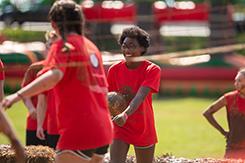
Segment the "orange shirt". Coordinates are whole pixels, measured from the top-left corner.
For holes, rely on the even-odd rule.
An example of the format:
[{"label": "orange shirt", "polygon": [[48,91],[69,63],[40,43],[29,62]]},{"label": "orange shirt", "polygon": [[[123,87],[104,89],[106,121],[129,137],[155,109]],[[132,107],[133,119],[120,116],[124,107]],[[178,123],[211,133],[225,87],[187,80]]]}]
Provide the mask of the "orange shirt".
[{"label": "orange shirt", "polygon": [[136,146],[148,146],[157,143],[157,136],[154,123],[154,116],[152,104],[152,94],[158,92],[160,84],[160,79],[161,69],[156,65],[148,61],[143,61],[137,68],[133,69],[129,69],[126,67],[125,60],[115,64],[110,67],[108,73],[108,77],[107,77],[109,85],[109,91],[114,91],[122,93],[126,98],[128,105],[135,96],[137,92],[141,86],[150,87],[151,91],[139,107],[133,114],[128,117],[128,119],[123,127],[119,127],[118,125],[114,124],[114,139],[119,139]]},{"label": "orange shirt", "polygon": [[110,144],[112,140],[112,126],[107,104],[107,85],[100,52],[94,44],[84,37],[74,34],[70,34],[66,41],[74,48],[67,52],[62,52],[63,46],[64,44],[62,40],[53,43],[49,52],[45,69],[50,70],[48,69],[56,68],[60,69],[64,74],[62,80],[54,87],[55,99],[57,103],[58,125],[60,136],[57,147],[57,149],[82,150],[91,149]]}]

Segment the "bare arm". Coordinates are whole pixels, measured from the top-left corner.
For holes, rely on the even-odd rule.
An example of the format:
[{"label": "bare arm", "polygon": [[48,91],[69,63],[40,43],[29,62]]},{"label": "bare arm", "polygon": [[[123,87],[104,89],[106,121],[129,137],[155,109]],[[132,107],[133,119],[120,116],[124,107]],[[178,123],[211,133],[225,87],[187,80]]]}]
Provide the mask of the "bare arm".
[{"label": "bare arm", "polygon": [[29,113],[32,119],[36,119],[37,113],[36,115],[36,110],[30,98],[28,97],[29,98],[25,98],[23,101],[28,110]]},{"label": "bare arm", "polygon": [[43,126],[46,115],[47,106],[46,101],[46,96],[43,94],[39,94],[38,97],[37,112],[37,128],[36,135],[39,139],[43,140],[45,139],[45,135],[43,130]]},{"label": "bare arm", "polygon": [[17,161],[19,163],[24,163],[25,161],[25,157],[24,148],[18,139],[13,129],[11,124],[3,111],[0,108],[0,130],[9,140],[13,149],[15,150]]},{"label": "bare arm", "polygon": [[140,87],[140,88],[137,93],[135,97],[134,97],[125,111],[128,116],[129,116],[135,112],[145,99],[145,98],[148,94],[150,92],[150,88],[148,87]]},{"label": "bare arm", "polygon": [[216,120],[213,115],[215,113],[225,106],[226,105],[226,101],[224,96],[223,96],[220,98],[208,107],[206,111],[203,114],[204,116],[212,126],[218,130],[222,135],[227,136],[227,133]]},{"label": "bare arm", "polygon": [[4,108],[8,108],[12,106],[11,105],[22,99],[24,99],[40,93],[50,89],[54,87],[63,77],[63,73],[61,70],[57,69],[53,69],[48,71],[23,88],[16,93],[8,96],[2,101],[2,104]]},{"label": "bare arm", "polygon": [[1,102],[4,97],[4,80],[0,80],[0,98]]},{"label": "bare arm", "polygon": [[151,89],[148,87],[140,87],[136,95],[132,100],[129,105],[124,112],[114,117],[113,120],[117,125],[122,126],[126,123],[127,117],[133,114],[139,107],[145,99],[146,97],[149,93]]},{"label": "bare arm", "polygon": [[25,87],[18,91],[18,92],[23,98],[30,97],[34,95],[39,94],[44,91],[48,90],[54,87],[63,77],[63,72],[61,70],[57,69],[53,69],[48,71],[42,75]]}]

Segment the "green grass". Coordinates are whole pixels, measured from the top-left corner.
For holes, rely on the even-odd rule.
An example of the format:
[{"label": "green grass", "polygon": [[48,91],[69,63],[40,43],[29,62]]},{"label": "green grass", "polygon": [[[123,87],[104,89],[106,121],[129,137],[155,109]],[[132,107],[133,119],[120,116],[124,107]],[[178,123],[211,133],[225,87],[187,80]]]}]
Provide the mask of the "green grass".
[{"label": "green grass", "polygon": [[[156,155],[159,156],[167,153],[172,154],[178,157],[196,158],[201,157],[214,157],[216,158],[223,157],[225,146],[225,141],[224,137],[220,134],[213,128],[207,122],[202,115],[202,113],[208,105],[210,105],[215,99],[199,98],[172,98],[168,99],[163,98],[159,99],[154,99],[154,107],[156,123],[158,133],[158,137],[159,141],[156,147]],[[22,103],[18,103],[9,110],[7,112],[17,130],[22,142],[24,143],[25,133],[25,128],[26,110]],[[218,120],[227,129],[225,109],[222,109],[223,111],[217,113],[216,116]],[[0,135],[0,144],[7,143],[7,140]],[[131,147],[130,154],[134,153]]]},{"label": "green grass", "polygon": [[[176,156],[181,157],[195,158],[196,157],[222,157],[224,152],[225,140],[222,135],[218,133],[215,129],[211,127],[201,114],[206,108],[206,107],[212,103],[214,99],[192,98],[182,98],[180,99],[162,99],[154,101],[155,113],[156,124],[158,132],[159,138],[159,142],[156,149],[156,155],[160,155],[164,153],[170,153]],[[218,121],[227,129],[225,109],[221,109],[225,111],[218,112],[216,116]]]},{"label": "green grass", "polygon": [[[12,122],[13,126],[14,126],[19,137],[24,144],[25,140],[25,132],[26,122],[27,110],[22,102],[20,102],[14,105],[8,110],[5,112],[8,114],[9,118]],[[7,139],[0,134],[0,144],[6,144],[8,143]]]}]

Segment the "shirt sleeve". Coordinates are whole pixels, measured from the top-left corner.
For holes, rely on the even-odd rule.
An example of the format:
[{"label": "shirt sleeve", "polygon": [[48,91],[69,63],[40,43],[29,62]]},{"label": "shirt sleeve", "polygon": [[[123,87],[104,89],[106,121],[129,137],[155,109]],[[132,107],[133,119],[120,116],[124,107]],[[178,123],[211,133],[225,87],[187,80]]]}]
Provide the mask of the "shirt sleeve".
[{"label": "shirt sleeve", "polygon": [[42,74],[52,69],[56,68],[60,70],[64,73],[65,73],[69,56],[69,54],[65,53],[64,53],[60,50],[62,49],[61,45],[57,43],[58,44],[53,44],[51,47],[46,60],[44,64],[44,67],[41,73],[39,74]]},{"label": "shirt sleeve", "polygon": [[114,71],[113,67],[110,67],[108,71],[107,77],[108,87],[109,92],[115,90],[113,89],[114,87],[115,82],[113,82]]},{"label": "shirt sleeve", "polygon": [[2,61],[0,59],[0,80],[4,80],[5,79],[4,66]]},{"label": "shirt sleeve", "polygon": [[159,91],[160,83],[161,70],[160,67],[159,67],[155,65],[151,65],[147,68],[146,73],[145,80],[143,82],[141,86],[145,86],[151,88],[151,89],[153,93],[157,93]]}]

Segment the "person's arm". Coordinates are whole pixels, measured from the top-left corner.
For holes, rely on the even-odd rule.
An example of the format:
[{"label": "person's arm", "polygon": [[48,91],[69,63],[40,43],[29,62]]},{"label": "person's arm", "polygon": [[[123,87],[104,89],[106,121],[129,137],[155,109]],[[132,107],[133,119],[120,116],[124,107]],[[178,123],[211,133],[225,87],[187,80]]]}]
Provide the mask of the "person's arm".
[{"label": "person's arm", "polygon": [[217,129],[220,133],[226,137],[227,136],[228,132],[224,130],[221,126],[216,120],[213,115],[215,113],[225,106],[226,104],[226,100],[224,96],[223,96],[220,98],[208,107],[204,113],[203,114],[204,116],[213,127]]},{"label": "person's arm", "polygon": [[36,135],[39,139],[44,140],[45,140],[45,136],[43,128],[44,121],[46,116],[47,105],[46,100],[46,95],[44,94],[39,94],[38,97],[37,112],[37,128]]},{"label": "person's arm", "polygon": [[33,96],[41,93],[52,88],[62,79],[64,74],[63,73],[61,70],[55,68],[48,71],[42,75],[26,86],[21,89],[17,92],[13,94],[8,96],[4,99],[2,100],[2,104],[4,108],[8,108],[12,106],[11,105],[19,101],[20,100],[24,100],[25,98]]},{"label": "person's arm", "polygon": [[25,98],[23,101],[28,110],[29,113],[31,118],[34,119],[36,119],[37,115],[36,110],[31,100],[31,98],[27,97],[29,98]]},{"label": "person's arm", "polygon": [[2,101],[4,97],[4,80],[0,80],[0,100]]},{"label": "person's arm", "polygon": [[114,121],[117,125],[122,126],[125,124],[128,117],[129,116],[133,114],[139,107],[145,99],[147,95],[148,95],[151,90],[149,87],[141,86],[143,87],[140,87],[136,95],[132,100],[129,105],[124,112],[116,116],[111,120]]},{"label": "person's arm", "polygon": [[0,132],[2,132],[9,140],[13,149],[15,150],[16,155],[17,163],[24,163],[25,161],[25,155],[24,148],[18,139],[10,122],[4,112],[0,109]]}]

